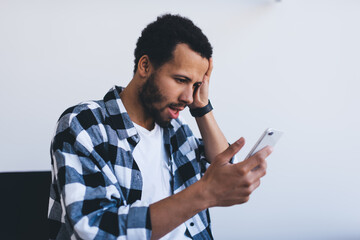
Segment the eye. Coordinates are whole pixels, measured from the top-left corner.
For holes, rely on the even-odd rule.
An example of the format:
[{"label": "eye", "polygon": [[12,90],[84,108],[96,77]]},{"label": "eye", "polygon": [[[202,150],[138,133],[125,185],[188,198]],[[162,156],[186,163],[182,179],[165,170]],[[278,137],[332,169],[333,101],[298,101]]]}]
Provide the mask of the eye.
[{"label": "eye", "polygon": [[176,81],[180,83],[185,83],[188,81],[186,79],[180,78],[175,78]]}]

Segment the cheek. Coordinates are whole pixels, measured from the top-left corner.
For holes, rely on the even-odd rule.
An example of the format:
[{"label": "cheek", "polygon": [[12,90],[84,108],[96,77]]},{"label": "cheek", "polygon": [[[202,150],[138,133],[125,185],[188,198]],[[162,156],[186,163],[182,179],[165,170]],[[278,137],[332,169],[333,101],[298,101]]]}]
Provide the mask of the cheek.
[{"label": "cheek", "polygon": [[165,97],[167,100],[172,101],[177,101],[177,100],[181,94],[183,86],[179,84],[178,84],[173,80],[169,80],[172,82],[169,82],[163,85],[162,89],[161,87],[161,92]]}]

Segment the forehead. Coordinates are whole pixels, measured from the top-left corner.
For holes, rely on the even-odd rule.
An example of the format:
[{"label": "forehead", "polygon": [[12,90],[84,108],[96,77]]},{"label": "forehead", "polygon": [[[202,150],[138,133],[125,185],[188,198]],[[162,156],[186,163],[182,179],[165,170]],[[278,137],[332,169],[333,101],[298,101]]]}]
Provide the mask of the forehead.
[{"label": "forehead", "polygon": [[178,44],[173,52],[173,58],[168,62],[163,65],[159,70],[174,74],[184,75],[184,76],[188,77],[194,81],[201,81],[207,70],[209,66],[209,61],[205,58],[204,58],[198,53],[194,51],[186,44]]}]

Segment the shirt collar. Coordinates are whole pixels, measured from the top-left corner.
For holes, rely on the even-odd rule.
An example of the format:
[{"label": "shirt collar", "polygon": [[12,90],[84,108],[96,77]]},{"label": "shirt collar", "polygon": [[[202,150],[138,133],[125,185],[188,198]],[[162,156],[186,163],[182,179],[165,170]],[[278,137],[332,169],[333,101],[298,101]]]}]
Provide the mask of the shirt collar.
[{"label": "shirt collar", "polygon": [[124,106],[119,94],[123,91],[124,88],[119,86],[113,86],[107,93],[103,98],[105,105],[107,111],[109,115],[109,124],[115,131],[116,129],[119,139],[122,140],[128,138],[132,138],[136,143],[140,140],[137,132]]}]

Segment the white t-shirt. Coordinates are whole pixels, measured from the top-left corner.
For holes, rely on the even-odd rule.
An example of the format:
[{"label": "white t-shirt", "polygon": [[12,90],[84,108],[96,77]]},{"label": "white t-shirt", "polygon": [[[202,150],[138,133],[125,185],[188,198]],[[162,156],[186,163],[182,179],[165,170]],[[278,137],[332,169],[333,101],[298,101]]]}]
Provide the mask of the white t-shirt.
[{"label": "white t-shirt", "polygon": [[[143,180],[143,184],[141,200],[149,204],[156,202],[169,196],[172,194],[171,190],[170,181],[171,179],[169,163],[169,157],[166,152],[163,140],[163,129],[156,123],[154,129],[150,131],[134,123],[134,125],[140,136],[140,140],[133,152],[134,159],[138,165],[142,175]],[[184,223],[160,239],[162,240],[171,239],[191,239],[185,236],[186,227]]]}]

